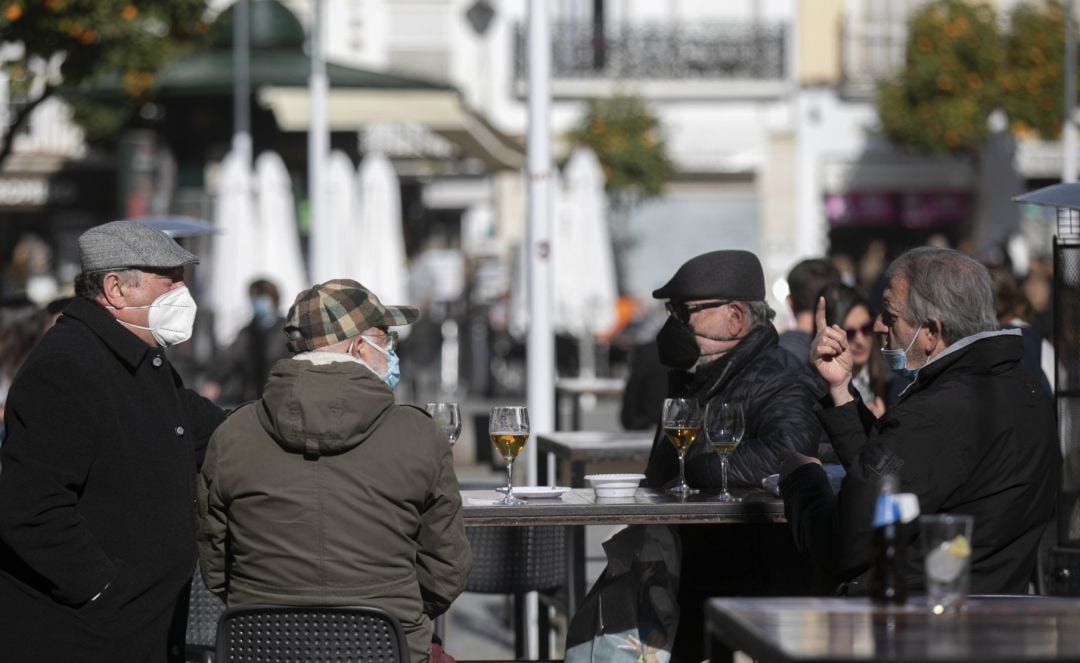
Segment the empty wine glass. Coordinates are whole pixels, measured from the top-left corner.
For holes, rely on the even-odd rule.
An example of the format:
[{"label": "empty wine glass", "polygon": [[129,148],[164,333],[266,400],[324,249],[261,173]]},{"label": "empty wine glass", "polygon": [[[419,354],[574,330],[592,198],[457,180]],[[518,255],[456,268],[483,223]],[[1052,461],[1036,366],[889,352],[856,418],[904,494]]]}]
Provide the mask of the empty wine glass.
[{"label": "empty wine glass", "polygon": [[737,502],[741,499],[734,496],[728,491],[728,466],[729,458],[743,437],[745,430],[745,419],[742,404],[734,401],[715,401],[707,404],[705,416],[705,429],[706,437],[713,450],[720,456],[722,476],[722,489],[716,500],[723,502]]},{"label": "empty wine glass", "polygon": [[687,484],[685,478],[685,466],[684,462],[686,453],[697,437],[702,425],[702,415],[700,406],[696,399],[688,398],[669,398],[664,401],[662,420],[662,424],[665,433],[677,451],[679,462],[679,483],[668,490],[669,493],[680,495],[689,495],[699,492]]},{"label": "empty wine glass", "polygon": [[446,435],[451,446],[453,446],[460,434],[461,430],[461,421],[458,403],[442,402],[437,403],[427,403],[425,408],[441,431]]},{"label": "empty wine glass", "polygon": [[514,460],[523,448],[529,436],[529,424],[527,408],[523,406],[497,406],[492,408],[490,417],[489,430],[490,439],[505,461],[507,470],[507,479],[506,496],[495,504],[510,505],[526,504],[526,501],[515,498],[512,491],[512,468]]}]

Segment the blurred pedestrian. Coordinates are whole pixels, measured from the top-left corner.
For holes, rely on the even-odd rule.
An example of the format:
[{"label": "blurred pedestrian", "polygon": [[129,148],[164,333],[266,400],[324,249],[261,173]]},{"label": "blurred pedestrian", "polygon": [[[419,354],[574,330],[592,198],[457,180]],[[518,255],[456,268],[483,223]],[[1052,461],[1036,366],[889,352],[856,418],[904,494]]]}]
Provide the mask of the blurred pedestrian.
[{"label": "blurred pedestrian", "polygon": [[668,369],[660,360],[656,336],[668,317],[661,306],[644,313],[635,335],[635,341],[629,353],[629,371],[620,406],[620,422],[625,430],[646,430],[653,429],[661,417],[664,399],[668,396]]},{"label": "blurred pedestrian", "polygon": [[3,423],[4,407],[9,389],[20,367],[44,331],[44,316],[36,304],[21,295],[0,299],[0,444],[5,437]]},{"label": "blurred pedestrian", "polygon": [[881,417],[887,406],[894,404],[910,381],[888,370],[881,355],[877,334],[873,331],[875,316],[868,300],[851,287],[841,284],[833,284],[821,291],[820,296],[824,298],[826,324],[840,326],[846,334],[852,355],[852,385],[858,393],[862,401],[876,417]]},{"label": "blurred pedestrian", "polygon": [[270,280],[258,279],[249,284],[248,292],[252,315],[251,321],[239,331],[233,342],[215,358],[213,368],[209,371],[208,380],[199,390],[204,397],[220,403],[234,405],[250,401],[260,397],[272,366],[280,359],[290,356],[284,333],[285,320],[279,313],[280,298],[278,289]]},{"label": "blurred pedestrian", "polygon": [[994,290],[994,302],[996,316],[1003,329],[1020,329],[1023,341],[1023,364],[1035,378],[1049,398],[1054,396],[1053,386],[1055,382],[1055,355],[1053,346],[1037,331],[1029,324],[1033,311],[1011,271],[1006,267],[994,267],[989,269]]},{"label": "blurred pedestrian", "polygon": [[184,284],[184,268],[198,259],[161,232],[138,222],[118,221],[91,228],[79,237],[82,272],[76,279],[76,298],[25,361],[10,390],[5,417],[7,438],[0,451],[0,636],[5,661],[163,662],[182,655],[187,593],[195,563],[195,475],[209,437],[225,416],[219,408],[185,388],[164,350],[189,338],[197,309]]},{"label": "blurred pedestrian", "polygon": [[779,346],[790,352],[803,363],[807,360],[814,331],[814,310],[818,293],[827,286],[841,281],[841,274],[833,264],[821,257],[799,261],[790,271],[787,278],[789,291],[786,301],[794,316],[796,326],[779,334]]},{"label": "blurred pedestrian", "polygon": [[420,312],[412,306],[388,306],[356,281],[339,278],[301,292],[290,309],[285,329],[297,354],[275,364],[263,397],[234,411],[211,440],[199,487],[200,553],[206,586],[230,604],[273,603],[320,605],[374,604],[396,615],[406,631],[412,662],[427,661],[432,644],[432,619],[446,611],[462,590],[471,565],[471,551],[464,531],[460,494],[448,440],[421,408],[396,405],[393,390],[399,379],[395,327],[414,323]]}]

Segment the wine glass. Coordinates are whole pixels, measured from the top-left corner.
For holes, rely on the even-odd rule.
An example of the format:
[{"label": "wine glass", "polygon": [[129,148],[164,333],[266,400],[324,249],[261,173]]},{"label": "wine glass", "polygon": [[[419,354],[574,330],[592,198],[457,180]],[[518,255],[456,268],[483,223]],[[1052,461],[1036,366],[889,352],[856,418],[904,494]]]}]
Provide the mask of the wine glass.
[{"label": "wine glass", "polygon": [[442,402],[436,403],[427,403],[425,409],[429,413],[436,424],[444,433],[448,439],[451,446],[453,446],[461,431],[461,421],[458,403]]},{"label": "wine glass", "polygon": [[495,503],[505,505],[518,505],[527,503],[514,497],[512,491],[512,468],[514,460],[523,448],[529,436],[529,424],[527,408],[523,406],[497,406],[492,408],[490,417],[489,430],[490,439],[505,461],[507,470],[507,481],[506,494],[503,499]]},{"label": "wine glass", "polygon": [[722,477],[722,489],[716,499],[722,502],[737,502],[741,500],[728,492],[728,466],[729,458],[743,437],[745,430],[745,418],[742,404],[734,401],[713,401],[706,406],[705,427],[706,437],[713,450],[720,456]]},{"label": "wine glass", "polygon": [[686,452],[696,439],[702,425],[702,415],[700,406],[696,399],[682,398],[669,398],[664,401],[662,420],[663,430],[677,451],[679,462],[679,483],[668,490],[669,493],[680,495],[689,495],[699,492],[686,484],[684,463]]}]

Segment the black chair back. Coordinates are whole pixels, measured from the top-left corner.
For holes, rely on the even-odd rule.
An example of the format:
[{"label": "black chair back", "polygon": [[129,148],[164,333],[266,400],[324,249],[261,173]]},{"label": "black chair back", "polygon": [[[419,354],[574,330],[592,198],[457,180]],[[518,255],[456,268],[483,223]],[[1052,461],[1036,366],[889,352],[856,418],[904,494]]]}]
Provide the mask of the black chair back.
[{"label": "black chair back", "polygon": [[403,628],[397,618],[382,609],[365,606],[307,606],[247,605],[228,608],[221,617],[217,632],[216,659],[217,663],[300,663],[328,661],[343,663],[408,663],[409,653]]},{"label": "black chair back", "polygon": [[207,589],[197,567],[192,582],[189,598],[186,631],[185,662],[190,663],[213,663],[213,655],[219,618],[226,609],[225,603]]},{"label": "black chair back", "polygon": [[534,591],[544,592],[562,588],[566,583],[565,562],[565,530],[560,526],[508,527],[470,527],[465,530],[473,552],[473,565],[464,591],[492,594],[516,594]]}]

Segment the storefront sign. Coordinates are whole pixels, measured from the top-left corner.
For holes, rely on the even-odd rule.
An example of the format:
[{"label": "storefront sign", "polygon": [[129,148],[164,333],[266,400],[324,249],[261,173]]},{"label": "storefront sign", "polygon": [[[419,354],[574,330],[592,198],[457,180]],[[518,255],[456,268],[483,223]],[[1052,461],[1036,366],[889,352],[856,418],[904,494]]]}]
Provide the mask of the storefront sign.
[{"label": "storefront sign", "polygon": [[78,188],[75,182],[61,179],[55,180],[39,176],[5,176],[0,178],[0,208],[29,208],[42,207],[48,205],[62,205],[66,206],[71,204],[78,198]]}]

